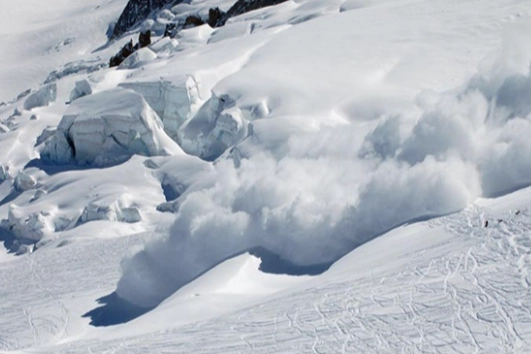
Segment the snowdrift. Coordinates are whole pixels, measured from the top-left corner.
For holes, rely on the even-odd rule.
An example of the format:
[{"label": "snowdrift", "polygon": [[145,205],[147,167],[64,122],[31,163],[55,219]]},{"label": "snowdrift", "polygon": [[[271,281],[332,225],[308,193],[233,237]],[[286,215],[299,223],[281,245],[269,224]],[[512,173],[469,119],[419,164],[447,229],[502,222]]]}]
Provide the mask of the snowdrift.
[{"label": "snowdrift", "polygon": [[75,101],[69,108],[62,119],[54,135],[45,142],[45,146],[41,154],[42,159],[49,162],[59,164],[66,164],[74,162],[81,165],[107,166],[122,162],[134,154],[149,156],[179,154],[183,150],[164,133],[163,126],[160,120],[147,104],[141,95],[129,90],[116,89],[81,98]]}]

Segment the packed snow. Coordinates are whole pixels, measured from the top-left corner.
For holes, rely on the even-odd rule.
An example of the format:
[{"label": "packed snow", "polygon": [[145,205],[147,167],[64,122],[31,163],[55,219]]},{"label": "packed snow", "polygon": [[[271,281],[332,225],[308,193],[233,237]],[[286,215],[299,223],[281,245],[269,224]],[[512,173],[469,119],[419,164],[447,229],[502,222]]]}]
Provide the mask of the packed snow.
[{"label": "packed snow", "polygon": [[[175,38],[161,37],[167,24],[197,13],[203,17],[211,7],[230,8],[234,0],[193,0],[160,10],[123,37],[109,41],[106,36],[127,0],[49,1],[46,11],[33,0],[25,0],[16,6],[0,5],[0,21],[8,24],[0,42],[7,54],[0,59],[0,196],[0,282],[0,352],[68,353],[223,352],[273,353],[302,352],[525,352],[531,344],[530,297],[531,141],[531,2],[503,0],[472,1],[444,0],[292,0],[231,18],[219,29],[204,25],[180,30]],[[152,44],[133,53],[117,67],[108,68],[109,58],[147,29],[153,32]]]},{"label": "packed snow", "polygon": [[115,89],[87,96],[76,101],[70,105],[58,126],[54,135],[46,141],[41,156],[45,161],[60,164],[75,162],[81,165],[106,166],[122,162],[135,154],[147,156],[152,156],[178,154],[182,151],[175,142],[168,137],[164,132],[162,123],[156,114],[149,106],[141,95],[129,90]]}]

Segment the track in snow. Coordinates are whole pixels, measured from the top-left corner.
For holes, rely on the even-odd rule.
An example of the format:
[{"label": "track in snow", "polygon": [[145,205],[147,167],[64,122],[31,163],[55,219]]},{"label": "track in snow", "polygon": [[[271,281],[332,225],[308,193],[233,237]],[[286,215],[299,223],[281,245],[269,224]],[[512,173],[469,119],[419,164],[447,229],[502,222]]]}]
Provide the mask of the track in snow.
[{"label": "track in snow", "polygon": [[[331,276],[312,286],[284,294],[262,304],[224,317],[133,338],[104,342],[81,342],[54,349],[67,353],[77,353],[88,347],[94,352],[133,353],[157,352],[232,353],[343,353],[352,352],[375,353],[454,353],[525,352],[531,343],[531,297],[529,293],[529,277],[531,213],[524,211],[515,216],[514,211],[503,215],[489,215],[486,210],[473,206],[458,214],[424,223],[426,236],[444,228],[450,235],[433,246],[401,255],[404,267],[388,267],[383,271],[356,272],[356,269]],[[488,228],[482,227],[486,217],[491,221]]]}]

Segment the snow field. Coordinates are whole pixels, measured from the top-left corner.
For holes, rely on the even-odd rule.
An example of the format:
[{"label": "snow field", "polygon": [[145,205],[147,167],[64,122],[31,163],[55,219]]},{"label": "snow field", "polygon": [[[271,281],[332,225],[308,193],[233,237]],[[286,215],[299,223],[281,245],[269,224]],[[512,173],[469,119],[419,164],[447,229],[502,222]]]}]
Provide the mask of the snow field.
[{"label": "snow field", "polygon": [[[102,47],[104,30],[124,3],[94,1],[73,10],[72,16],[84,12],[78,25],[64,25],[65,12],[43,14],[42,28],[9,27],[21,42],[0,39],[13,50],[0,61],[2,81],[17,83],[1,87],[6,100],[49,76],[43,89],[25,91],[15,100],[0,105],[0,215],[3,220],[1,240],[19,246],[21,257],[0,256],[0,296],[7,304],[0,314],[0,350],[30,350],[40,352],[157,352],[397,352],[405,348],[411,352],[524,352],[529,344],[529,239],[528,189],[492,201],[499,209],[480,197],[500,197],[529,185],[531,96],[529,34],[530,6],[527,2],[493,1],[352,1],[296,0],[236,17],[219,30],[203,26],[182,31],[176,41],[162,40],[132,57],[119,68],[104,69],[107,58],[136,33]],[[92,311],[109,307],[109,293],[150,312],[114,328],[94,328],[87,323],[102,320]],[[263,273],[257,258],[246,253],[261,248],[299,272],[314,266],[332,269],[315,278]],[[206,11],[211,2],[191,1],[142,26],[159,26],[185,7],[190,11]],[[11,75],[30,59],[33,66],[15,79]],[[39,29],[38,43],[23,40]],[[49,7],[71,8],[56,0]],[[487,218],[492,226],[481,228]]]}]

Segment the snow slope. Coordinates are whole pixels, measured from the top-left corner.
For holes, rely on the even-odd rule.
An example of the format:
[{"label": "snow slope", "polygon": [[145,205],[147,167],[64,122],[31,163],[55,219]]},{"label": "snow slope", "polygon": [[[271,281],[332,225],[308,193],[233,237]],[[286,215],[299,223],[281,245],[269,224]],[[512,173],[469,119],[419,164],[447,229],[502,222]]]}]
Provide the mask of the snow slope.
[{"label": "snow slope", "polygon": [[[23,300],[25,312],[6,319],[3,333],[14,333],[11,323],[23,324],[26,318],[34,328],[35,345],[42,344],[50,328],[60,334],[66,331],[68,340],[40,348],[39,352],[77,353],[86,351],[127,353],[199,351],[205,353],[236,352],[376,352],[380,353],[413,352],[505,352],[526,353],[531,339],[529,312],[529,257],[531,216],[525,208],[530,202],[530,189],[500,199],[481,200],[461,213],[397,229],[355,250],[322,275],[272,295],[259,286],[253,286],[252,291],[261,291],[261,300],[233,313],[205,320],[206,315],[220,314],[233,306],[231,301],[243,302],[246,284],[258,281],[267,285],[266,279],[256,278],[249,261],[241,257],[215,268],[222,273],[210,280],[207,272],[203,284],[192,284],[153,312],[124,325],[104,331],[90,331],[81,336],[75,329],[76,314],[86,309],[83,297],[94,297],[108,289],[118,274],[108,269],[120,248],[140,242],[137,237],[92,242],[80,241],[77,246],[58,248],[47,256],[63,260],[68,266],[55,265],[41,252],[1,265],[3,277],[9,276],[13,269],[25,269],[21,275],[32,282],[9,281],[12,287],[4,290],[3,298],[11,298],[25,287],[34,295]],[[76,266],[88,252],[99,255],[92,268]],[[15,337],[3,335],[5,349],[16,348]],[[85,280],[81,283],[61,278],[70,273]],[[105,272],[115,275],[103,282],[100,275]],[[491,227],[483,228],[483,221],[491,220]],[[222,281],[230,287],[219,286]],[[19,335],[18,344],[23,343]]]},{"label": "snow slope", "polygon": [[[0,252],[0,351],[9,352],[305,352],[525,352],[531,343],[529,316],[529,249],[531,162],[530,4],[526,1],[322,0],[295,0],[235,17],[216,30],[206,26],[182,30],[175,40],[153,38],[155,44],[136,53],[117,68],[107,68],[108,59],[137,32],[106,44],[105,32],[126,1],[51,1],[42,14],[31,0],[18,7],[0,6],[1,19],[10,26],[0,39],[8,55],[0,57],[1,99],[9,102],[0,105],[0,238],[7,250]],[[206,12],[209,1],[192,1],[159,14],[141,26],[160,26],[159,18]],[[228,9],[230,0],[214,3]]]}]

